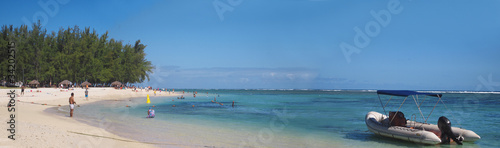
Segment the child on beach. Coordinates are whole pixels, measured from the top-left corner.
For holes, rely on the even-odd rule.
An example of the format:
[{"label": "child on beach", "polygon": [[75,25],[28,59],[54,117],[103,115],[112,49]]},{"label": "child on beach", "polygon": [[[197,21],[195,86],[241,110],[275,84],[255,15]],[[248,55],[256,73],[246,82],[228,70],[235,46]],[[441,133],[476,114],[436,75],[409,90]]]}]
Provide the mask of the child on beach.
[{"label": "child on beach", "polygon": [[147,118],[154,118],[155,116],[155,111],[150,107],[148,111],[148,115]]}]

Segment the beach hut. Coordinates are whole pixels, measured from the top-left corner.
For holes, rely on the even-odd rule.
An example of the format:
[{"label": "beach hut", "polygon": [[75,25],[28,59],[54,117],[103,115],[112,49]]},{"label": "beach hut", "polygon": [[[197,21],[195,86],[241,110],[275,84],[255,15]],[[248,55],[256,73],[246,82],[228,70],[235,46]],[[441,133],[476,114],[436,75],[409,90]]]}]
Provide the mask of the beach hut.
[{"label": "beach hut", "polygon": [[37,80],[33,80],[28,83],[30,86],[31,87],[35,88],[40,84]]},{"label": "beach hut", "polygon": [[118,81],[115,81],[111,83],[111,86],[114,87],[118,87],[122,85],[122,83]]},{"label": "beach hut", "polygon": [[65,80],[59,83],[60,86],[61,84],[65,87],[67,87],[72,83],[68,80]]}]

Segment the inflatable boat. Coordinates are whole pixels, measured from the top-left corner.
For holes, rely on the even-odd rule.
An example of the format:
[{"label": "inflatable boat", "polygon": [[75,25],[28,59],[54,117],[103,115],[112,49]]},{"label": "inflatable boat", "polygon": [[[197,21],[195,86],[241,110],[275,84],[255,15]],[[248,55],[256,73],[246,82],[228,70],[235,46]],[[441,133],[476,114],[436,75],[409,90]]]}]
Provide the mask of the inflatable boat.
[{"label": "inflatable boat", "polygon": [[[373,111],[368,112],[365,118],[365,122],[369,130],[377,135],[418,143],[434,145],[437,144],[447,144],[452,140],[456,143],[461,144],[461,142],[473,142],[480,139],[479,135],[472,131],[456,127],[451,127],[451,122],[444,116],[440,117],[438,121],[438,125],[426,123],[427,119],[421,114],[423,119],[425,119],[424,123],[408,120],[402,115],[401,119],[398,119],[396,115],[400,116],[398,108],[398,112],[392,112],[388,115]],[[387,91],[379,90],[377,93],[380,99],[380,94],[395,96],[406,97],[403,102],[409,97],[407,96],[415,95],[414,99],[418,99],[418,95],[437,97],[439,98],[438,103],[441,99],[442,94],[421,93],[412,91]],[[385,113],[385,107],[381,100],[380,101]],[[416,103],[420,111],[420,106]],[[416,100],[415,100],[415,102],[421,102]],[[395,122],[398,120],[403,120],[401,121]]]},{"label": "inflatable boat", "polygon": [[[366,116],[365,121],[367,126],[370,131],[378,135],[407,141],[412,142],[425,144],[429,144],[433,145],[442,143],[440,136],[441,132],[436,124],[431,124],[423,123],[412,121],[407,120],[407,126],[392,126],[388,123],[390,122],[388,116],[382,114],[374,111],[370,111]],[[453,134],[455,135],[465,142],[473,142],[480,139],[479,135],[472,131],[460,128],[455,127],[451,127]]]}]

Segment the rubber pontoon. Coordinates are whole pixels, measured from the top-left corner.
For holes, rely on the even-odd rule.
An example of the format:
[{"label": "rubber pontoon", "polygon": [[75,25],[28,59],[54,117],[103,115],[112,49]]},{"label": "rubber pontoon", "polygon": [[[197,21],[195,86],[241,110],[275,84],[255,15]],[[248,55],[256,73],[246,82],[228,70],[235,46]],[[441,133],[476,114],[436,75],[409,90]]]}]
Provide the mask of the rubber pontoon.
[{"label": "rubber pontoon", "polygon": [[[408,120],[407,125],[411,127],[394,126],[390,126],[388,116],[382,114],[377,112],[371,111],[366,116],[365,121],[367,126],[370,131],[378,135],[399,139],[416,143],[431,144],[431,145],[438,144],[442,142],[439,135],[440,131],[437,125],[433,124],[426,124],[418,122]],[[453,133],[459,137],[462,137],[464,142],[472,142],[480,139],[480,136],[472,131],[456,127],[452,127]]]}]

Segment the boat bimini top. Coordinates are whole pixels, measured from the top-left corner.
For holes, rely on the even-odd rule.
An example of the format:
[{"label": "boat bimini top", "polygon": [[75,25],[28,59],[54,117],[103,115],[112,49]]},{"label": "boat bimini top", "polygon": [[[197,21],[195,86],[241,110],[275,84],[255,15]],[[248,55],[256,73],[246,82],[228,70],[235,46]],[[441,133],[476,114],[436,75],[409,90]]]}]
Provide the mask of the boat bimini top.
[{"label": "boat bimini top", "polygon": [[[443,94],[433,93],[426,93],[414,91],[402,90],[377,90],[378,97],[384,111],[384,115],[388,115],[385,109],[388,104],[392,98],[392,96],[394,96],[405,97],[405,98],[399,107],[397,111],[399,112],[402,106],[410,95],[413,99],[420,113],[422,118],[426,124],[428,119],[439,102],[442,102],[444,106],[444,104],[441,99],[442,95]],[[427,97],[428,96],[433,97],[437,97],[438,99],[432,110],[427,117],[427,118],[425,118],[420,108],[420,107]],[[384,106],[382,102],[382,98],[381,100],[380,95],[387,95],[391,96]],[[421,102],[419,100],[419,96],[424,96],[424,97]]]}]

